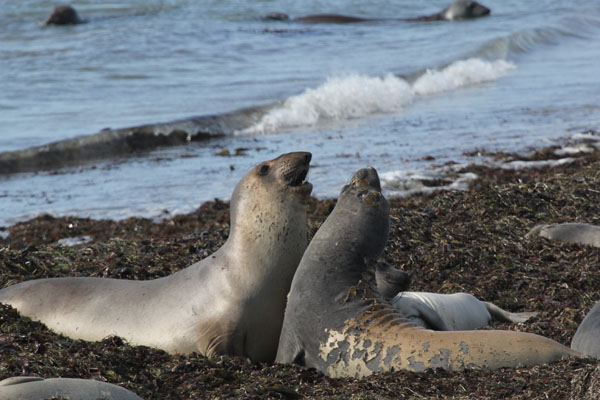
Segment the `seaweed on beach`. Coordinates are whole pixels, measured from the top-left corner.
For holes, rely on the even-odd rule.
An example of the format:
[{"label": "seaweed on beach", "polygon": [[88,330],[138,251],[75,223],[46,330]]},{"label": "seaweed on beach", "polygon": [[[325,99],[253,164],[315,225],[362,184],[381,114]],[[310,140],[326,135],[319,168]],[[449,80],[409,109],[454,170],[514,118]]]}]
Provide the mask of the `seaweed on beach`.
[{"label": "seaweed on beach", "polygon": [[[600,297],[600,248],[523,237],[535,224],[573,221],[600,224],[600,161],[596,152],[567,165],[534,169],[504,170],[475,166],[467,168],[479,176],[467,191],[446,191],[391,200],[391,229],[383,260],[413,273],[413,289],[447,293],[464,291],[511,311],[539,311],[538,316],[524,324],[499,323],[492,328],[525,331],[540,334],[567,345],[585,314]],[[246,398],[329,398],[336,399],[435,398],[538,399],[597,398],[600,388],[600,363],[591,359],[568,360],[531,368],[507,368],[496,371],[449,372],[440,369],[417,373],[401,371],[376,374],[362,379],[333,379],[297,366],[253,363],[241,358],[225,357],[209,360],[197,354],[178,356],[141,346],[131,346],[115,336],[96,343],[72,340],[51,332],[41,324],[19,316],[12,308],[0,305],[0,379],[18,375],[94,378],[120,385],[147,399]],[[0,241],[0,287],[30,279],[61,276],[94,276],[133,279],[153,279],[170,274],[210,255],[225,242],[229,229],[229,205],[218,200],[206,203],[193,213],[159,221],[137,218],[115,221],[43,216],[9,227],[10,235]],[[311,200],[308,222],[311,237],[333,208],[335,200]],[[91,236],[91,242],[69,247],[57,243],[61,238]]]}]

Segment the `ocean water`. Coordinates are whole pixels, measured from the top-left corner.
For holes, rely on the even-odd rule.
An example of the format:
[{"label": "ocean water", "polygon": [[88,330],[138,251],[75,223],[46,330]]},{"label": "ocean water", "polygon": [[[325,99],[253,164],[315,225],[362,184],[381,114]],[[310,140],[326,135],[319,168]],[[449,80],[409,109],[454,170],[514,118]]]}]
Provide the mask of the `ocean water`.
[{"label": "ocean water", "polygon": [[[191,211],[208,199],[229,197],[236,183],[252,165],[285,152],[301,150],[314,153],[309,178],[318,197],[334,197],[355,170],[369,165],[379,169],[387,195],[400,195],[422,189],[424,181],[443,177],[449,163],[490,162],[483,157],[468,155],[481,150],[522,152],[560,142],[575,134],[600,127],[600,3],[596,0],[541,0],[537,2],[482,0],[491,10],[491,16],[474,20],[421,22],[391,21],[338,25],[263,20],[264,14],[283,11],[293,17],[317,13],[334,13],[371,18],[407,18],[439,12],[450,2],[443,0],[422,1],[284,0],[245,1],[126,0],[118,2],[80,1],[72,4],[89,23],[64,27],[41,27],[54,4],[48,1],[24,0],[6,2],[0,15],[0,156],[60,141],[93,135],[107,128],[120,132],[129,127],[148,126],[157,134],[183,129],[192,140],[200,132],[212,137],[208,140],[187,142],[129,156],[115,153],[57,170],[40,170],[0,175],[0,227],[40,214],[89,216],[95,218],[156,217]],[[448,187],[456,187],[470,176],[447,178]],[[219,156],[220,151],[240,149],[248,149],[238,156]]]}]

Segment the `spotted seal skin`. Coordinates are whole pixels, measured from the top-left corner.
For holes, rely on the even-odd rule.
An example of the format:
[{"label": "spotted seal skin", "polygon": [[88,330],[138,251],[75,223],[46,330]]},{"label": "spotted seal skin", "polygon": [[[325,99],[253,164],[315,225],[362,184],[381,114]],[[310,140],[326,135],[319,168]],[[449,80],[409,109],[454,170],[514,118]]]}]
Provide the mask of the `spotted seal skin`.
[{"label": "spotted seal skin", "polygon": [[596,247],[600,247],[600,226],[580,223],[565,223],[563,224],[547,224],[537,225],[526,234],[527,238],[537,237],[537,236],[560,241],[590,245]]},{"label": "spotted seal skin", "polygon": [[592,357],[600,359],[600,302],[599,300],[588,313],[578,328],[571,342],[571,348]]},{"label": "spotted seal skin", "polygon": [[490,14],[490,9],[472,0],[457,0],[452,3],[445,9],[437,13],[430,15],[411,18],[366,18],[336,14],[316,14],[308,15],[292,19],[288,14],[276,12],[265,15],[263,19],[270,20],[283,21],[292,20],[298,22],[310,24],[342,24],[372,22],[389,21],[410,21],[414,22],[433,21],[451,21],[478,18],[486,16]]},{"label": "spotted seal skin", "polygon": [[81,18],[73,7],[69,5],[59,5],[61,6],[54,7],[51,13],[44,23],[45,26],[54,25],[72,25],[79,24],[87,22],[87,20]]},{"label": "spotted seal skin", "polygon": [[116,385],[89,379],[63,378],[53,378],[47,379],[36,377],[20,376],[10,378],[0,381],[0,399],[9,400],[32,400],[36,399],[65,398],[72,400],[88,400],[92,399],[115,400],[142,400],[142,398],[131,392],[123,388]]},{"label": "spotted seal skin", "polygon": [[363,377],[377,372],[401,369],[417,371],[438,367],[455,371],[467,368],[486,369],[544,364],[567,357],[581,354],[550,339],[533,334],[509,331],[456,331],[442,332],[423,329],[405,318],[380,297],[375,286],[373,273],[367,267],[364,259],[376,259],[381,255],[387,240],[389,228],[389,205],[381,193],[377,173],[373,168],[357,172],[349,185],[343,188],[335,208],[315,235],[304,254],[293,280],[285,315],[276,361],[280,363],[294,363],[317,369],[331,377]]},{"label": "spotted seal skin", "polygon": [[288,291],[298,264],[307,245],[306,207],[313,185],[305,181],[311,157],[311,153],[297,152],[282,155],[274,160],[263,162],[250,170],[237,185],[231,199],[231,230],[227,242],[214,254],[172,275],[154,280],[140,281],[100,278],[55,278],[27,281],[0,290],[0,302],[13,306],[21,314],[40,321],[53,330],[75,339],[98,341],[110,335],[117,335],[136,345],[144,345],[175,353],[199,352],[210,357],[223,354],[247,357],[254,361],[272,362],[276,354]]}]

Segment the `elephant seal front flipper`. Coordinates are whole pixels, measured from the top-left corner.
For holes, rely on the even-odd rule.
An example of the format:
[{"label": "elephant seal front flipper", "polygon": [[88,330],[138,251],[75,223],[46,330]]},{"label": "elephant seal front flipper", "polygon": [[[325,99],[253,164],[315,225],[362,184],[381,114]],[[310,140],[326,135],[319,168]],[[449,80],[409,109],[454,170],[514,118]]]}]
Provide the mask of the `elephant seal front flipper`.
[{"label": "elephant seal front flipper", "polygon": [[357,172],[349,185],[344,186],[333,211],[316,233],[304,254],[292,282],[276,359],[280,363],[295,363],[316,369],[331,377],[360,377],[382,371],[403,370],[422,371],[429,368],[442,368],[454,371],[470,368],[491,370],[506,367],[538,365],[581,354],[550,339],[538,335],[520,332],[491,330],[477,331],[432,331],[418,327],[395,310],[379,296],[372,275],[363,260],[379,258],[387,241],[389,229],[389,205],[381,193],[377,172],[372,168]]},{"label": "elephant seal front flipper", "polygon": [[88,379],[64,378],[53,378],[47,379],[36,377],[19,376],[5,379],[0,382],[0,399],[21,399],[28,400],[47,399],[59,397],[74,400],[88,400],[92,399],[115,400],[142,400],[142,398],[131,392],[119,386],[99,381]]},{"label": "elephant seal front flipper", "polygon": [[585,317],[575,333],[571,343],[571,348],[592,357],[600,359],[600,301],[598,301]]},{"label": "elephant seal front flipper", "polygon": [[229,238],[218,251],[204,259],[167,277],[145,281],[84,277],[43,279],[24,282],[0,290],[0,302],[15,307],[21,314],[40,321],[53,330],[75,339],[98,341],[110,335],[120,336],[134,345],[144,345],[175,353],[199,352],[210,357],[223,354],[247,357],[254,361],[271,362],[275,356],[289,288],[297,266],[307,245],[306,207],[313,186],[305,180],[312,154],[304,152],[283,154],[276,159],[263,162],[251,169],[236,186],[231,199],[231,225]]}]

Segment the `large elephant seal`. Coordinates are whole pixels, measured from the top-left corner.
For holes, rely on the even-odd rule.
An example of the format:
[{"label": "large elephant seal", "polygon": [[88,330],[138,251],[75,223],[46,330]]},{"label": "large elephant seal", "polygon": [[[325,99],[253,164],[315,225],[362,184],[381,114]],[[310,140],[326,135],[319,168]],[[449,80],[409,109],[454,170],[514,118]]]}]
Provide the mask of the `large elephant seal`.
[{"label": "large elephant seal", "polygon": [[571,348],[593,357],[600,359],[600,302],[599,300],[588,313],[578,328],[571,342]]},{"label": "large elephant seal", "polygon": [[81,18],[73,7],[69,5],[59,5],[61,6],[54,7],[51,13],[48,17],[44,23],[44,25],[70,25],[79,24],[87,22],[87,20]]},{"label": "large elephant seal", "polygon": [[589,245],[596,247],[600,247],[600,226],[580,223],[566,223],[562,224],[547,224],[537,225],[526,234],[527,239],[537,236],[560,241],[573,243],[577,243]]},{"label": "large elephant seal", "polygon": [[89,400],[93,399],[114,400],[142,400],[142,398],[127,390],[116,385],[89,379],[63,378],[55,378],[47,379],[36,377],[19,376],[0,381],[0,399],[11,400],[25,400],[59,398],[67,398],[71,400]]},{"label": "large elephant seal", "polygon": [[384,21],[412,21],[416,22],[445,20],[449,21],[478,18],[489,15],[490,9],[472,0],[456,0],[443,10],[437,13],[430,15],[411,18],[366,18],[336,14],[313,14],[291,19],[288,14],[276,12],[267,14],[263,19],[284,21],[285,20],[292,20],[298,22],[312,24],[328,23],[333,24],[341,24]]},{"label": "large elephant seal", "polygon": [[315,368],[331,377],[362,377],[376,372],[403,369],[417,371],[439,367],[450,370],[461,370],[465,368],[494,369],[505,367],[537,365],[581,354],[545,337],[522,332],[489,330],[444,332],[427,330],[415,325],[383,301],[374,287],[373,273],[366,268],[365,259],[374,259],[380,256],[387,242],[389,223],[389,205],[381,193],[379,181],[375,169],[366,169],[357,172],[349,185],[343,188],[335,208],[315,235],[304,254],[293,280],[285,315],[276,361],[282,363],[295,363]]},{"label": "large elephant seal", "polygon": [[56,278],[28,281],[0,290],[0,302],[13,306],[23,315],[42,322],[55,331],[76,339],[98,341],[110,335],[118,335],[133,344],[159,348],[172,353],[199,352],[210,357],[220,354],[243,356],[256,361],[274,361],[285,308],[286,298],[293,276],[307,244],[306,208],[312,185],[304,181],[309,169],[310,153],[298,152],[283,155],[273,160],[264,162],[251,169],[236,186],[231,199],[231,230],[227,242],[216,252],[207,258],[169,276],[155,280],[139,281],[99,278]]},{"label": "large elephant seal", "polygon": [[475,330],[489,325],[494,321],[518,323],[522,323],[537,315],[537,312],[526,312],[514,313],[506,311],[492,303],[480,300],[468,293],[462,293],[442,294],[438,293],[405,291],[397,294],[391,301],[391,306],[409,319],[419,325],[429,329],[438,330]]}]

